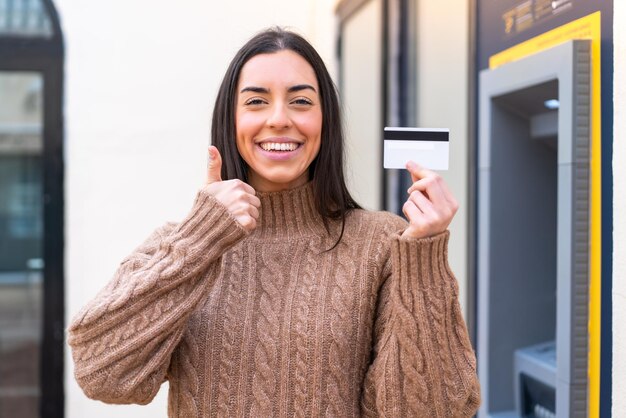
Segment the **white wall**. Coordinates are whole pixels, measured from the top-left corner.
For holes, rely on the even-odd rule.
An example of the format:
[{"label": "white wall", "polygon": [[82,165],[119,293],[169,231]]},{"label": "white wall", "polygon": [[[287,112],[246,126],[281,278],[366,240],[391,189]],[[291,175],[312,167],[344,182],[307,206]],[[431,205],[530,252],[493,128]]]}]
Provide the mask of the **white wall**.
[{"label": "white wall", "polygon": [[612,417],[626,417],[626,351],[626,283],[626,147],[624,143],[626,139],[626,28],[624,24],[626,20],[626,2],[615,0],[614,5],[614,110],[613,171],[614,190],[613,195],[613,210],[614,220],[613,243],[614,247],[613,260],[613,368],[612,376],[613,380],[612,394],[613,398]]},{"label": "white wall", "polygon": [[[110,279],[120,261],[154,229],[166,221],[181,219],[190,208],[197,190],[204,180],[211,111],[217,89],[228,63],[238,48],[255,33],[265,27],[277,24],[290,27],[307,36],[334,72],[334,17],[332,0],[289,1],[284,0],[209,2],[200,0],[179,2],[146,0],[124,1],[118,0],[102,1],[56,0],[66,44],[65,106],[66,146],[66,322]],[[67,348],[65,389],[67,417],[165,417],[167,409],[165,387],[150,406],[109,406],[86,398],[73,379],[73,365]]]},{"label": "white wall", "polygon": [[467,251],[468,235],[468,136],[469,24],[469,2],[460,2],[456,0],[441,0],[437,1],[418,1],[417,20],[418,61],[417,74],[417,93],[418,97],[417,112],[418,126],[450,128],[450,170],[442,175],[461,205],[450,227],[449,257],[451,267],[459,282],[461,304],[466,314],[468,267]]}]

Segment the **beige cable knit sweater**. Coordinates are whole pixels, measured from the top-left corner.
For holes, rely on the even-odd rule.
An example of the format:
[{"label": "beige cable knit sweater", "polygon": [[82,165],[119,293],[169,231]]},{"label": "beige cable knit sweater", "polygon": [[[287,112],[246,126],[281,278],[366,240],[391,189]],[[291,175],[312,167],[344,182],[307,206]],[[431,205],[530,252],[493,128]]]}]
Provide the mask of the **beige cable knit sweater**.
[{"label": "beige cable knit sweater", "polygon": [[332,223],[333,237],[329,237],[313,204],[311,184],[290,191],[258,195],[262,203],[258,227],[247,235],[225,208],[204,190],[200,191],[188,216],[180,224],[169,223],[158,229],[121,263],[111,282],[73,320],[69,328],[69,340],[75,364],[75,377],[87,396],[111,403],[149,403],[165,379],[170,382],[169,417],[245,416],[254,417],[312,416],[467,417],[476,413],[480,400],[474,355],[459,307],[457,283],[447,264],[447,233],[428,239],[404,239],[398,234],[407,226],[405,221],[390,213],[355,210],[348,215],[343,239],[335,249],[324,252],[334,244],[340,225]]}]

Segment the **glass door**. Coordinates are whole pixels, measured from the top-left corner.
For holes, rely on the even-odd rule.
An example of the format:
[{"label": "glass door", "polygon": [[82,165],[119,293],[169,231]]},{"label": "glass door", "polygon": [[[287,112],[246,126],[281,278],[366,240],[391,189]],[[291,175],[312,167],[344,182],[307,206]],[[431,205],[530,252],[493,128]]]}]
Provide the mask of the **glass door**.
[{"label": "glass door", "polygon": [[367,209],[380,210],[383,206],[382,132],[383,128],[381,103],[383,99],[382,79],[383,31],[383,0],[369,0],[359,5],[351,14],[342,21],[341,34],[341,62],[340,87],[345,116],[347,185],[353,197]]},{"label": "glass door", "polygon": [[40,392],[40,349],[42,344],[43,270],[43,169],[42,165],[43,147],[43,78],[39,72],[18,72],[0,71],[0,417],[16,417],[25,418],[39,416]]}]

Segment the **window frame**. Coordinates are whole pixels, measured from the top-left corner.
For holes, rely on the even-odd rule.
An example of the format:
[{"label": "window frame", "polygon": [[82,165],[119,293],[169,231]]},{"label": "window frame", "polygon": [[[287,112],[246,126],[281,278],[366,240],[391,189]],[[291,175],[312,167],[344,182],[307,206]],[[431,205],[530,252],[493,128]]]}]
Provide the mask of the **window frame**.
[{"label": "window frame", "polygon": [[[341,0],[337,5],[335,9],[335,14],[337,18],[336,43],[336,58],[338,65],[338,86],[340,94],[343,97],[345,83],[343,79],[344,69],[344,56],[343,52],[344,30],[346,23],[360,11],[363,6],[367,4],[371,0]],[[382,27],[381,40],[381,54],[379,64],[381,73],[380,82],[380,93],[382,100],[380,112],[381,135],[383,127],[387,126],[388,100],[388,89],[387,85],[388,73],[386,58],[388,55],[388,20],[389,0],[381,0],[382,15],[381,29]],[[380,191],[378,199],[380,208],[385,210],[388,206],[387,189],[388,176],[386,171],[382,168],[379,181],[380,187]],[[380,153],[381,157],[378,166],[382,167],[383,161],[383,142],[381,137],[380,146]]]},{"label": "window frame", "polygon": [[51,22],[53,33],[51,37],[0,35],[0,71],[32,71],[41,73],[43,81],[43,150],[42,155],[43,167],[43,212],[44,232],[43,237],[44,279],[43,283],[42,338],[40,353],[40,380],[39,385],[41,392],[39,410],[42,418],[64,417],[64,333],[65,329],[64,308],[64,171],[63,142],[64,126],[62,113],[64,97],[64,44],[58,14],[51,0],[40,0]]},{"label": "window frame", "polygon": [[[416,72],[417,40],[415,16],[418,0],[382,0],[381,44],[380,69],[380,89],[382,100],[380,106],[381,138],[380,142],[381,152],[380,166],[382,167],[383,149],[382,128],[386,126],[416,126],[417,104],[417,87],[412,77]],[[410,176],[404,171],[392,172],[382,169],[380,178],[381,192],[379,198],[381,208],[402,216],[402,208],[405,197],[405,191],[411,184]],[[345,24],[370,0],[341,0],[335,10],[337,18],[336,47],[339,72],[338,84],[341,93],[343,86],[343,33]]]}]

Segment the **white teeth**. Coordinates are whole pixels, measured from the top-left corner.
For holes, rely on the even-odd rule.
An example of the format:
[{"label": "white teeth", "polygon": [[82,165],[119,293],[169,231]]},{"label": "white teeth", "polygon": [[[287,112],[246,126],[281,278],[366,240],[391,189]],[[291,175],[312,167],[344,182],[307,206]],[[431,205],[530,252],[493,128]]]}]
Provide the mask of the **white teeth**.
[{"label": "white teeth", "polygon": [[293,151],[298,148],[299,144],[295,143],[274,143],[266,142],[260,144],[261,148],[267,151]]}]

